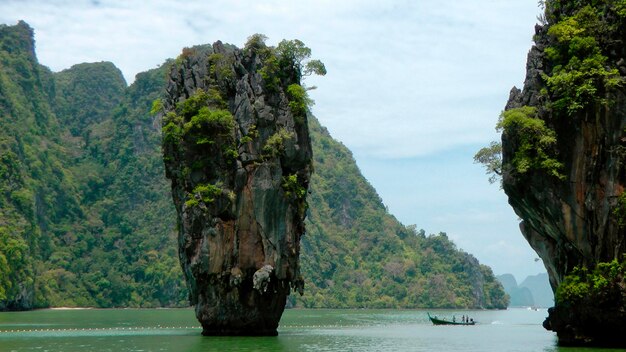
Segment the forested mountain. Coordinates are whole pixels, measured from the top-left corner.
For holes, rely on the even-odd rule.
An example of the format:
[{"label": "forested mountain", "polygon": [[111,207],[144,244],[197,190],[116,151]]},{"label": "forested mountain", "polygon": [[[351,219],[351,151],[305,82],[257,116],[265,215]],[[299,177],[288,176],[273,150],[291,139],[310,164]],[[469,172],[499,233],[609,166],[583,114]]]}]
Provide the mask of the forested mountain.
[{"label": "forested mountain", "polygon": [[21,21],[16,27],[0,27],[0,93],[1,130],[0,169],[2,188],[0,199],[0,261],[3,271],[0,276],[0,307],[12,309],[53,306],[162,306],[183,305],[186,300],[186,290],[178,265],[173,229],[174,213],[167,191],[169,187],[164,177],[160,153],[160,128],[148,114],[151,102],[159,96],[165,68],[138,75],[136,82],[128,88],[119,70],[111,63],[81,64],[55,74],[37,63],[31,29]]},{"label": "forested mountain", "polygon": [[389,214],[377,193],[361,174],[351,153],[345,146],[331,137],[326,129],[314,118],[310,122],[315,165],[309,198],[310,208],[306,235],[302,241],[301,261],[306,282],[305,296],[297,299],[308,307],[495,307],[504,308],[507,304],[501,284],[494,278],[490,268],[480,264],[472,255],[459,251],[444,233],[427,236],[423,230],[417,232],[414,226],[404,227],[396,218]]},{"label": "forested mountain", "polygon": [[[162,162],[160,119],[149,114],[152,102],[162,95],[172,59],[160,67],[137,75],[135,82],[127,87],[119,70],[111,63],[80,64],[56,74],[37,63],[32,30],[24,21],[15,26],[0,26],[0,309],[24,309],[53,306],[142,307],[187,305],[187,294],[176,252],[175,213]],[[405,227],[387,212],[375,190],[362,176],[349,150],[331,137],[315,118],[310,117],[310,125],[316,169],[310,187],[307,233],[302,240],[301,265],[306,283],[304,296],[291,295],[290,305],[315,307],[506,307],[506,296],[488,267],[479,264],[473,256],[458,250],[444,234],[426,236],[423,231]]]}]

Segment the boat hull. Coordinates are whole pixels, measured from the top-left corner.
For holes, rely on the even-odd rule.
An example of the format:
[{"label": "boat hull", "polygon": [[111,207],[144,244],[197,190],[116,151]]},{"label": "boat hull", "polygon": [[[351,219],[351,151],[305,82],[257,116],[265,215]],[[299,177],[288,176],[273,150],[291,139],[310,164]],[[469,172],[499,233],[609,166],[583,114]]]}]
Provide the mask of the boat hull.
[{"label": "boat hull", "polygon": [[435,325],[474,325],[477,323],[473,321],[469,322],[460,322],[450,321],[442,319],[439,319],[435,317],[431,317],[429,313],[428,316],[431,322]]}]

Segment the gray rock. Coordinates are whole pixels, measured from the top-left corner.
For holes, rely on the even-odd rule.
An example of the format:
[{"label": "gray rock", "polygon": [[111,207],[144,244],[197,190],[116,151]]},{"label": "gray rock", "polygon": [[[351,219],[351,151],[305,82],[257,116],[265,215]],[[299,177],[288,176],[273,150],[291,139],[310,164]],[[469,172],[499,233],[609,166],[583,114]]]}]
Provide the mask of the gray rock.
[{"label": "gray rock", "polygon": [[275,269],[270,265],[265,265],[260,269],[255,272],[253,276],[253,288],[263,294],[267,292],[268,287],[271,280],[271,275]]},{"label": "gray rock", "polygon": [[[179,58],[172,69],[164,102],[166,111],[176,111],[176,107],[200,90],[219,92],[234,119],[234,129],[217,135],[214,127],[204,126],[202,132],[208,141],[200,144],[188,133],[175,141],[164,142],[163,149],[167,177],[171,179],[173,200],[178,213],[179,257],[190,291],[190,300],[203,327],[203,335],[274,335],[291,289],[301,292],[303,285],[299,266],[300,238],[304,233],[305,199],[296,197],[282,188],[288,175],[297,175],[297,186],[307,190],[310,178],[312,153],[306,117],[298,117],[298,124],[289,109],[286,87],[297,82],[284,78],[276,89],[268,90],[258,70],[264,66],[261,59],[256,53],[244,53],[238,49],[218,42],[211,46],[186,49],[187,55]],[[262,154],[269,138],[282,131],[294,136],[271,155]],[[197,187],[208,186],[220,189],[210,196],[196,193]],[[227,149],[238,151],[234,157],[224,154]],[[184,131],[186,121],[181,121],[179,127]],[[208,103],[209,110],[218,108]],[[220,58],[218,63],[212,62],[216,57]]]}]

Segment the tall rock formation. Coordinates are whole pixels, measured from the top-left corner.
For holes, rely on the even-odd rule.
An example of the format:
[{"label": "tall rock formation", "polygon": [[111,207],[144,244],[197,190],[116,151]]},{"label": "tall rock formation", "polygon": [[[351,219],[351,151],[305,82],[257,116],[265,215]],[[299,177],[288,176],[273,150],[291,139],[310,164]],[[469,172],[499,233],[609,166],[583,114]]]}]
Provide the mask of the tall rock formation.
[{"label": "tall rock formation", "polygon": [[253,36],[243,51],[217,42],[213,45],[185,49],[172,68],[163,104],[165,115],[163,123],[163,150],[167,177],[172,181],[172,195],[178,215],[179,241],[179,255],[190,292],[190,298],[205,335],[274,335],[291,289],[302,290],[303,286],[299,265],[300,239],[304,232],[304,219],[307,206],[306,197],[311,171],[312,154],[307,121],[304,89],[299,85],[302,68],[297,58],[266,46],[260,37]]},{"label": "tall rock formation", "polygon": [[623,190],[626,185],[626,106],[625,73],[626,5],[625,1],[591,2],[547,0],[545,4],[545,15],[535,29],[535,43],[528,56],[526,80],[522,92],[514,87],[498,126],[503,130],[502,143],[503,187],[516,214],[523,220],[520,227],[524,236],[542,259],[549,273],[551,285],[556,292],[556,304],[543,326],[557,332],[561,344],[606,344],[626,346],[626,294],[623,259],[626,248],[626,197]]}]

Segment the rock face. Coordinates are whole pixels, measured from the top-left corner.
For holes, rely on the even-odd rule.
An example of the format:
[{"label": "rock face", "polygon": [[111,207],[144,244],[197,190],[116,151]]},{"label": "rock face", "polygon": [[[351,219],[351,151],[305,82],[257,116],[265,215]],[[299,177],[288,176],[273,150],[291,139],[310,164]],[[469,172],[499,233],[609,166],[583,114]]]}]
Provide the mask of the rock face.
[{"label": "rock face", "polygon": [[[515,169],[514,162],[520,155],[527,137],[520,124],[504,129],[502,137],[503,187],[516,214],[523,220],[520,225],[522,233],[542,259],[548,271],[552,288],[556,291],[575,267],[593,269],[599,264],[622,258],[626,250],[626,228],[619,216],[626,179],[625,159],[626,135],[626,99],[623,81],[626,37],[623,6],[610,4],[584,7],[572,1],[546,1],[545,23],[535,27],[535,43],[528,55],[526,80],[522,91],[513,87],[505,110],[510,111],[526,106],[536,108],[535,122],[539,121],[554,132],[556,139],[544,144],[545,149],[533,148],[530,156],[541,162],[527,170]],[[626,345],[624,306],[617,300],[601,308],[574,304],[558,299],[544,326],[557,332],[561,344],[609,344]],[[545,162],[554,158],[560,163],[549,172]],[[583,41],[588,44],[583,50],[579,44]]]},{"label": "rock face", "polygon": [[[203,327],[203,335],[274,335],[291,289],[300,291],[304,288],[299,267],[300,238],[304,233],[304,218],[307,207],[306,196],[311,172],[311,150],[306,113],[295,109],[287,87],[299,84],[300,71],[280,69],[270,48],[258,43],[242,50],[217,42],[211,46],[186,48],[173,65],[163,103],[163,151],[167,177],[171,180],[173,200],[178,214],[179,256],[190,291],[190,300]],[[297,67],[293,61],[289,68]]]}]

